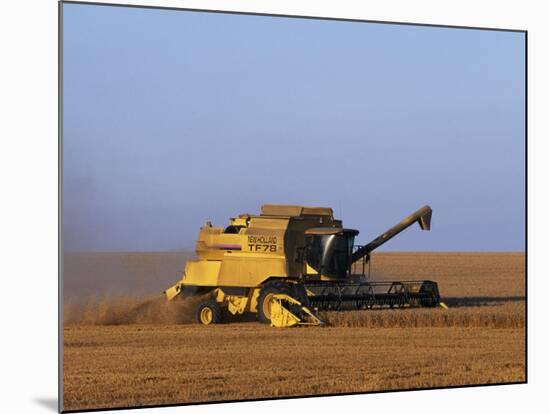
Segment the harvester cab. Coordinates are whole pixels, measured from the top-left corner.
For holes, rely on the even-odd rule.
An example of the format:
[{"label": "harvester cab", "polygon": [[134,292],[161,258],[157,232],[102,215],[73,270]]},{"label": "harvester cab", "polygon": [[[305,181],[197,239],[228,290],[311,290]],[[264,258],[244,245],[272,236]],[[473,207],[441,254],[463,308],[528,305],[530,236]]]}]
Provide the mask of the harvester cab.
[{"label": "harvester cab", "polygon": [[215,227],[209,222],[200,229],[196,245],[197,260],[187,262],[182,279],[164,292],[169,300],[194,296],[199,304],[196,311],[196,320],[203,324],[220,323],[227,314],[257,313],[259,320],[277,327],[300,325],[319,325],[323,323],[316,312],[324,310],[343,310],[424,306],[436,306],[440,300],[437,284],[431,281],[369,281],[365,271],[371,252],[413,224],[418,223],[423,230],[429,230],[432,211],[429,206],[423,207],[364,246],[355,246],[354,241],[359,231],[342,227],[342,221],[334,219],[332,208],[285,205],[263,205],[259,215],[243,214],[231,219],[228,227]]},{"label": "harvester cab", "polygon": [[351,276],[352,268],[352,258],[355,236],[359,234],[358,230],[339,228],[324,228],[312,228],[305,231],[305,260],[307,267],[307,274],[312,275],[319,275],[322,277],[330,279],[344,279]]}]

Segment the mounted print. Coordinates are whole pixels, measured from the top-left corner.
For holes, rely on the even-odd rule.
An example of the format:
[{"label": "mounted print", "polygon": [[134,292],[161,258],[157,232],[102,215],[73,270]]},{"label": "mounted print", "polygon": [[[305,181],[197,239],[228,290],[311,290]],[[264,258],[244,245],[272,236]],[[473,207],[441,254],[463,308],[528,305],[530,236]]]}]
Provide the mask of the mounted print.
[{"label": "mounted print", "polygon": [[62,411],[144,407],[518,383],[526,382],[526,32],[502,29],[449,27],[367,21],[61,2],[61,236],[60,263]]}]

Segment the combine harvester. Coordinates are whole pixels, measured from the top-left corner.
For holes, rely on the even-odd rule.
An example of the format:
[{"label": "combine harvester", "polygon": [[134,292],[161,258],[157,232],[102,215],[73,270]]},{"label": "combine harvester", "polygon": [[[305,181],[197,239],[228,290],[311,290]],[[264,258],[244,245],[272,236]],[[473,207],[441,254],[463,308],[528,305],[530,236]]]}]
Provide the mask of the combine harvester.
[{"label": "combine harvester", "polygon": [[[214,227],[209,221],[200,230],[196,244],[198,260],[187,262],[182,279],[164,292],[169,300],[192,297],[200,299],[196,314],[197,321],[205,325],[222,322],[227,311],[232,314],[257,313],[259,320],[277,327],[287,327],[297,325],[320,325],[324,322],[317,316],[316,311],[384,308],[433,307],[441,304],[437,283],[430,281],[369,281],[368,274],[370,253],[410,226],[417,222],[423,230],[429,230],[432,212],[429,206],[423,207],[364,246],[353,245],[359,231],[342,227],[342,221],[334,219],[332,208],[285,205],[263,205],[260,215],[243,214],[231,219],[227,227]],[[353,268],[360,269],[360,273],[354,273]]]}]

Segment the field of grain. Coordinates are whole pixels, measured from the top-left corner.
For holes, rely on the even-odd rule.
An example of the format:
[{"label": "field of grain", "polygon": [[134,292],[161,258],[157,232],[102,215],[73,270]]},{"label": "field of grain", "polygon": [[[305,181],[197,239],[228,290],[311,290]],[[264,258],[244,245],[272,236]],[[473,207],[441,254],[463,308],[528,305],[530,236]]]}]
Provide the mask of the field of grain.
[{"label": "field of grain", "polygon": [[65,257],[64,358],[64,410],[168,404],[357,392],[525,381],[525,255],[520,253],[380,253],[373,255],[372,278],[376,280],[430,279],[438,282],[441,294],[450,308],[367,311],[322,314],[331,326],[320,328],[273,329],[254,321],[234,320],[231,324],[203,327],[192,323],[193,304],[184,302],[166,303],[158,292],[179,279],[178,270],[190,255],[183,253],[80,253]]}]

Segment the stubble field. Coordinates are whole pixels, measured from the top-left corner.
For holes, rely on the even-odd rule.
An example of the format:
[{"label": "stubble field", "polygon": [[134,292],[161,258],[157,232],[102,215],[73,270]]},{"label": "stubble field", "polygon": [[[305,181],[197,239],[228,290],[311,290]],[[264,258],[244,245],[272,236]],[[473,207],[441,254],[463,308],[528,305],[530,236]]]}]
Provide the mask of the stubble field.
[{"label": "stubble field", "polygon": [[525,381],[525,255],[521,253],[380,253],[373,255],[372,280],[430,279],[438,282],[443,299],[450,308],[369,311],[323,314],[331,326],[320,328],[275,329],[250,320],[205,327],[192,324],[192,305],[185,303],[166,303],[158,293],[179,279],[178,272],[190,255],[183,253],[84,253],[66,255],[64,263],[65,282],[64,333],[64,409],[69,410],[214,401],[357,392]]}]

